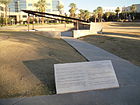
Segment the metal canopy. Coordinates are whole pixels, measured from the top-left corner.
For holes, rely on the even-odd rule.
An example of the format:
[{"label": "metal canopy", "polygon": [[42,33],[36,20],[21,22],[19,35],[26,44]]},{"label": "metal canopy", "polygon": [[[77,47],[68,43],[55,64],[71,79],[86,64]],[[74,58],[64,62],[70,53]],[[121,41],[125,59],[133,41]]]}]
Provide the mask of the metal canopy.
[{"label": "metal canopy", "polygon": [[73,21],[67,20],[56,18],[45,16],[33,13],[32,15],[39,16],[39,17],[43,17],[56,20],[62,21],[71,22],[73,23]]},{"label": "metal canopy", "polygon": [[[42,17],[53,19],[58,20],[70,22],[77,21],[81,22],[90,23],[88,21],[82,20],[75,18],[65,16],[53,14],[50,13],[40,12],[28,10],[22,10],[23,12],[37,16]],[[72,20],[74,21],[65,20],[56,18],[48,17],[49,16],[50,16],[63,18]],[[49,15],[47,16],[45,15]]]}]

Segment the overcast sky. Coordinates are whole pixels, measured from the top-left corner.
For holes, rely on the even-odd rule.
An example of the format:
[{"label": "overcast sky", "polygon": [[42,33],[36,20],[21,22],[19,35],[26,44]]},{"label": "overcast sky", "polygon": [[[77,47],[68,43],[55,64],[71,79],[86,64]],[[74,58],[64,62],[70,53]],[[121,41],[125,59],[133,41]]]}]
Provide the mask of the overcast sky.
[{"label": "overcast sky", "polygon": [[140,0],[62,0],[62,1],[64,4],[65,8],[65,12],[68,12],[69,8],[70,7],[68,7],[70,3],[76,3],[79,10],[80,9],[86,9],[90,11],[92,11],[98,7],[98,6],[105,7],[115,7],[122,6],[120,7],[124,6],[128,6],[134,4],[140,4]]}]

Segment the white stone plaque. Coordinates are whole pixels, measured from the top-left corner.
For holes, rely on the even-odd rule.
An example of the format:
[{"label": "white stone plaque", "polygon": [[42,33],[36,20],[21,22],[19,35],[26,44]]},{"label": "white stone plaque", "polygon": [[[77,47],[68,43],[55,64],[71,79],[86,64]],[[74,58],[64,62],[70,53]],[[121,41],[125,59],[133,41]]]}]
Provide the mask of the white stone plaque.
[{"label": "white stone plaque", "polygon": [[113,68],[112,63],[110,60],[103,60],[105,61],[100,61],[84,62],[74,63],[56,64],[54,65],[55,73],[55,78],[56,88],[57,94],[68,93],[73,92],[77,92],[91,90],[104,89],[111,88],[115,88],[119,87],[119,84],[117,79],[116,76],[115,72]]}]

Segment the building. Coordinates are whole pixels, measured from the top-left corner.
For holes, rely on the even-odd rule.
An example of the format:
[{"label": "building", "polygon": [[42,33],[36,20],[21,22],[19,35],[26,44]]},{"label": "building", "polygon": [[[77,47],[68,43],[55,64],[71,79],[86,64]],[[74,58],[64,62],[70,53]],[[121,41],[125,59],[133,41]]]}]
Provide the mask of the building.
[{"label": "building", "polygon": [[[52,0],[52,13],[57,14],[61,13],[59,12],[57,7],[61,4],[63,5],[62,1],[60,0]],[[62,11],[62,15],[64,12],[64,8]]]},{"label": "building", "polygon": [[134,4],[136,7],[136,12],[139,13],[140,13],[140,4]]},{"label": "building", "polygon": [[[116,11],[117,7],[103,7],[103,13],[110,12],[111,12],[115,13],[115,9]],[[122,7],[118,7],[120,8],[120,14],[122,11]]]},{"label": "building", "polygon": [[126,7],[122,7],[122,11],[125,12],[130,12],[131,11],[130,6]]},{"label": "building", "polygon": [[0,4],[0,17],[5,17],[5,6],[2,4]]},{"label": "building", "polygon": [[[128,7],[123,7],[122,11],[127,12],[131,12],[131,6],[126,6]],[[132,4],[136,6],[136,11],[134,12],[139,13],[140,13],[140,4]]]},{"label": "building", "polygon": [[[15,21],[19,22],[20,21],[26,21],[27,19],[27,14],[21,11],[22,10],[30,10],[37,11],[37,8],[33,5],[39,1],[37,0],[14,0],[9,4],[10,16],[11,17],[15,19]],[[60,3],[63,3],[59,0],[46,0],[46,12],[50,13],[59,14],[58,8],[57,8]]]}]

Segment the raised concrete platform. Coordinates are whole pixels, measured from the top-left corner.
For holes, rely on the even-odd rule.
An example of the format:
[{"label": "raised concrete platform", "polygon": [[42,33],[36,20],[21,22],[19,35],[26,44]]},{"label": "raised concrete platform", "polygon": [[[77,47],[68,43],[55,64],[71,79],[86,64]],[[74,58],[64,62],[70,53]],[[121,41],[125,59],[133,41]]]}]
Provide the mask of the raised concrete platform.
[{"label": "raised concrete platform", "polygon": [[[78,51],[79,51],[79,53],[83,54],[83,56],[90,61],[103,60],[111,60],[120,86],[120,88],[116,88],[110,89],[100,90],[83,92],[73,93],[57,95],[45,96],[38,96],[27,98],[4,99],[0,99],[0,105],[140,105],[140,67],[137,66],[127,61],[97,47],[93,45],[91,45],[85,42],[73,39],[70,39],[64,38],[65,42],[66,41]],[[89,53],[89,57],[88,55]]]},{"label": "raised concrete platform", "polygon": [[116,75],[115,74],[112,64],[110,60],[106,60],[104,61],[100,61],[84,62],[74,63],[56,64],[54,66],[55,72],[55,76],[56,88],[57,94],[68,93],[72,92],[76,92],[92,90],[106,89],[111,88],[115,88],[119,87],[119,86]]},{"label": "raised concrete platform", "polygon": [[102,33],[103,27],[102,23],[96,23],[90,22],[92,23],[88,23],[86,24],[90,26],[90,28],[89,29],[77,30],[73,30],[73,37],[76,38],[83,37],[84,36],[91,35],[95,34]]}]

